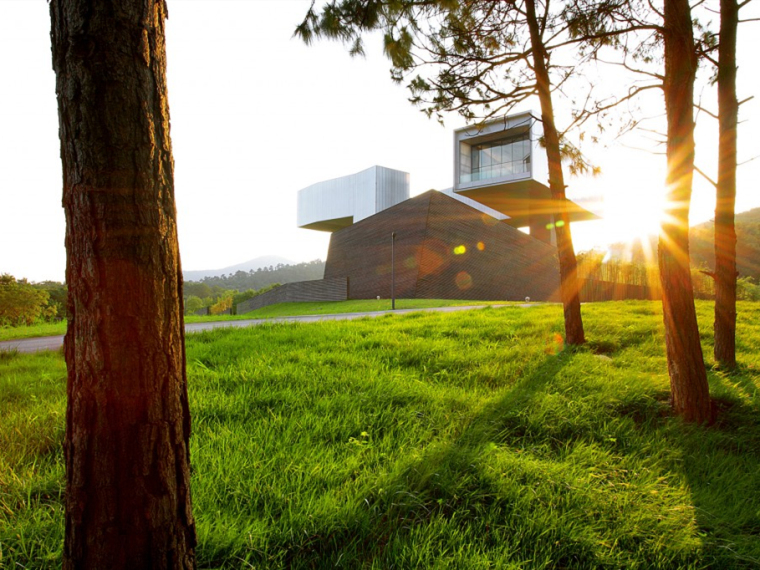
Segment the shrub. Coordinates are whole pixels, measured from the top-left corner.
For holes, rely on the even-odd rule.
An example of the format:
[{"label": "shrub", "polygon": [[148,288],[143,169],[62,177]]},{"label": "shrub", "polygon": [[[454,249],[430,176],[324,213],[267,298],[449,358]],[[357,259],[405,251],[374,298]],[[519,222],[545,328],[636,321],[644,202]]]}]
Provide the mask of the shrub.
[{"label": "shrub", "polygon": [[744,277],[737,279],[737,297],[739,300],[756,301],[754,302],[760,301],[760,285],[754,283],[752,277]]},{"label": "shrub", "polygon": [[42,318],[50,318],[55,316],[56,310],[48,305],[49,295],[47,291],[36,289],[24,280],[18,281],[12,276],[5,274],[0,279],[0,325],[9,326],[31,325]]}]

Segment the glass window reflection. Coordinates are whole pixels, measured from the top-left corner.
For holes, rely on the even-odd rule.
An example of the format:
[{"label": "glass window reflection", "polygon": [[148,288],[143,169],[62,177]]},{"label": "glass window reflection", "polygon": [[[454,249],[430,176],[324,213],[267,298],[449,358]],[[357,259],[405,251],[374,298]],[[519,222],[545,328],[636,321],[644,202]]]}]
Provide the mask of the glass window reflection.
[{"label": "glass window reflection", "polygon": [[[468,168],[463,168],[461,173],[460,182],[484,180],[526,173],[530,171],[530,141],[527,133],[519,137],[498,140],[472,146],[469,153]],[[466,160],[462,160],[463,166]]]}]

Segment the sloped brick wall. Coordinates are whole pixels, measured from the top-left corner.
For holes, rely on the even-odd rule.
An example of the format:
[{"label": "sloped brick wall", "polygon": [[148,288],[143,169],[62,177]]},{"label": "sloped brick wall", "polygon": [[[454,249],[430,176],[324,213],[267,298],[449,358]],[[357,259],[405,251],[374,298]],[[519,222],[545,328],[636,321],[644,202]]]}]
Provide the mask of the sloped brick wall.
[{"label": "sloped brick wall", "polygon": [[396,231],[395,250],[396,271],[395,290],[398,298],[415,298],[420,259],[426,232],[426,224],[429,201],[416,197],[403,202],[332,234],[325,269],[325,278],[349,277],[349,299],[365,299],[378,297],[391,298],[391,233]]},{"label": "sloped brick wall", "polygon": [[400,298],[443,298],[485,300],[522,300],[528,295],[534,300],[558,300],[559,272],[554,248],[439,192],[429,191],[332,234],[324,278],[349,277],[349,298],[389,298],[391,293],[391,232],[396,232],[395,250],[396,296]]},{"label": "sloped brick wall", "polygon": [[433,193],[430,198],[430,206],[417,292],[418,298],[442,298],[524,300],[527,296],[534,300],[558,300],[559,272],[555,248],[440,193]]}]

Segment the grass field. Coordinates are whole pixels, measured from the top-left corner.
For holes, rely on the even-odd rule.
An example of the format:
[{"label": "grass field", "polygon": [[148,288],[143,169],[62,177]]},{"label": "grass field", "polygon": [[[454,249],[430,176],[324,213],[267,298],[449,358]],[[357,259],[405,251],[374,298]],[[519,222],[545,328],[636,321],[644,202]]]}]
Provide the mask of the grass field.
[{"label": "grass field", "polygon": [[[379,300],[357,300],[334,302],[315,302],[283,303],[269,306],[241,315],[223,315],[201,316],[191,315],[185,316],[185,323],[237,320],[319,314],[338,314],[347,313],[391,310],[391,302],[388,298]],[[16,327],[0,327],[0,341],[46,336],[63,335],[66,331],[66,320],[56,323],[45,323],[37,325]],[[396,309],[413,309],[451,306],[484,305],[503,304],[508,302],[447,300],[433,299],[398,299],[396,303]]]},{"label": "grass field", "polygon": [[[423,313],[346,322],[270,325],[189,335],[187,341],[192,420],[193,498],[199,536],[198,556],[200,568],[759,568],[760,559],[760,303],[739,305],[738,371],[730,375],[711,367],[708,379],[721,416],[712,428],[686,426],[668,414],[668,388],[659,303],[641,302],[589,304],[583,307],[589,346],[575,351],[562,349],[562,312],[559,306],[487,309],[446,315]],[[63,530],[62,498],[65,371],[60,354],[21,355],[0,353],[0,568],[47,568],[59,565]],[[698,303],[706,361],[711,365],[712,304]]]},{"label": "grass field", "polygon": [[[300,302],[282,303],[264,307],[242,315],[192,316],[186,316],[185,320],[189,323],[224,320],[237,320],[306,315],[320,315],[391,310],[391,299],[374,300],[367,300]],[[480,305],[509,304],[509,302],[432,299],[396,299],[396,309],[417,309],[438,307]]]},{"label": "grass field", "polygon": [[47,336],[65,335],[67,324],[65,320],[57,323],[45,323],[27,326],[9,327],[0,327],[0,341]]}]

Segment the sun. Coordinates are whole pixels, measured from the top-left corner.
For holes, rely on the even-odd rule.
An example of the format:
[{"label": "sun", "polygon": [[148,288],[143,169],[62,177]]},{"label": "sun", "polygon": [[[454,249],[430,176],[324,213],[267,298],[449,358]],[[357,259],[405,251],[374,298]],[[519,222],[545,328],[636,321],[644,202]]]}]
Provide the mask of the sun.
[{"label": "sun", "polygon": [[[585,178],[576,182],[580,194],[587,196],[589,209],[600,215],[600,220],[573,224],[573,238],[576,251],[599,250],[608,252],[619,259],[625,256],[625,248],[609,248],[616,244],[629,244],[636,241],[646,244],[650,243],[650,236],[657,236],[667,208],[667,193],[665,185],[666,165],[662,158],[642,153],[634,153],[623,148],[609,149],[601,158],[602,174],[594,179]],[[656,257],[656,247],[651,254],[653,262]]]},{"label": "sun", "polygon": [[576,252],[593,249],[600,250],[609,250],[611,245],[631,242],[639,240],[643,243],[648,243],[648,236],[658,235],[665,210],[666,203],[664,190],[650,189],[643,189],[634,191],[608,192],[593,210],[601,216],[599,220],[574,224],[572,230]]}]

